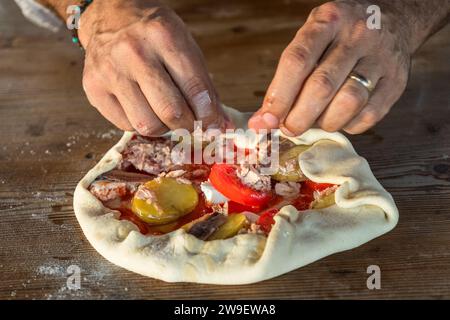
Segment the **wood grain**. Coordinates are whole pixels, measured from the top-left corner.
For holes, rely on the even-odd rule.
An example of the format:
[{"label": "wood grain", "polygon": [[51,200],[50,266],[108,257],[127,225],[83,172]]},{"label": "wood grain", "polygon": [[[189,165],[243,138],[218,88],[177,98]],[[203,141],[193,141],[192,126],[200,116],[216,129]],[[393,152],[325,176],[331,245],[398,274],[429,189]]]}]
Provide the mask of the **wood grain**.
[{"label": "wood grain", "polygon": [[[333,255],[310,265],[274,279],[253,285],[237,286],[220,286],[185,284],[170,284],[142,277],[112,265],[100,256],[85,239],[75,218],[72,207],[73,191],[77,182],[119,138],[120,134],[89,105],[81,89],[82,53],[70,44],[66,33],[53,34],[32,25],[23,18],[16,7],[2,2],[0,13],[0,193],[0,299],[92,299],[269,298],[359,298],[450,298],[450,104],[449,79],[450,31],[448,27],[437,34],[416,54],[407,91],[385,120],[365,134],[350,137],[357,151],[369,161],[375,175],[394,197],[401,212],[400,224],[393,231],[354,250]],[[274,72],[279,55],[316,3],[312,1],[191,0],[170,2],[187,23],[205,53],[212,76],[224,102],[244,110],[254,110],[260,105],[266,88]],[[76,292],[66,289],[66,268],[73,263],[82,268],[82,288]],[[379,265],[382,273],[382,290],[368,290],[366,286],[366,268],[373,264]]]}]

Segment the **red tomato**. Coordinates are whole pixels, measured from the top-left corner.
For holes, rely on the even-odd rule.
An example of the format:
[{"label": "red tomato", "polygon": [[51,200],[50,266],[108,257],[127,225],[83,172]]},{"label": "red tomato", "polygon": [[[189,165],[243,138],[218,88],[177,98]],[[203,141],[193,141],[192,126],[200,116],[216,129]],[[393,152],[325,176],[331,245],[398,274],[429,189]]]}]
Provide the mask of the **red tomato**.
[{"label": "red tomato", "polygon": [[294,201],[292,204],[297,210],[302,211],[310,209],[310,205],[314,200],[314,192],[316,191],[320,192],[334,186],[333,184],[321,183],[317,183],[310,180],[305,180],[302,184],[299,196]]},{"label": "red tomato", "polygon": [[232,201],[228,201],[228,211],[230,214],[237,213],[241,213],[245,211],[254,212],[252,213],[257,213],[261,211],[261,207],[257,206],[248,206]]},{"label": "red tomato", "polygon": [[260,226],[261,230],[268,234],[271,230],[272,226],[275,222],[275,221],[273,217],[278,213],[278,209],[271,209],[261,214],[259,218],[256,223]]},{"label": "red tomato", "polygon": [[305,187],[314,191],[318,191],[320,192],[325,190],[329,188],[334,186],[334,184],[322,183],[317,183],[310,180],[307,180],[303,182],[303,184]]},{"label": "red tomato", "polygon": [[306,194],[308,193],[303,194],[301,192],[297,198],[296,198],[292,204],[298,211],[301,211],[308,210],[310,207],[311,202],[315,199],[314,198],[312,194]]},{"label": "red tomato", "polygon": [[243,184],[236,174],[236,166],[228,164],[214,164],[211,169],[209,179],[212,185],[222,194],[229,199],[240,204],[256,207],[261,207],[272,199],[272,191],[258,191],[247,185]]}]

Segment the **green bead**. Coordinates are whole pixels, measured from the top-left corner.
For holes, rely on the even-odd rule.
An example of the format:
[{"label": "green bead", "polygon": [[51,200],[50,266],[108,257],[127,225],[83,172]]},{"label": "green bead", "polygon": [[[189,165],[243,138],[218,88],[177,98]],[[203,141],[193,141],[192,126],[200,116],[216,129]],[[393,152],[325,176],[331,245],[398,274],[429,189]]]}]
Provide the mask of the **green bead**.
[{"label": "green bead", "polygon": [[74,43],[78,43],[79,41],[80,40],[76,37],[72,37],[72,42]]}]

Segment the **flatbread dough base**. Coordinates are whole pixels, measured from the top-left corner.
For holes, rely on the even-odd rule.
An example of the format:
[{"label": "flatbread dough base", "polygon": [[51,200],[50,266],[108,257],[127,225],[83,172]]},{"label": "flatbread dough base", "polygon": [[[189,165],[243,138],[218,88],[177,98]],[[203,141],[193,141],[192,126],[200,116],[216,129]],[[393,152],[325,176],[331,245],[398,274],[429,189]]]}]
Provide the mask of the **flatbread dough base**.
[{"label": "flatbread dough base", "polygon": [[[226,240],[202,241],[180,229],[161,236],[143,236],[132,222],[118,219],[121,213],[104,207],[100,201],[88,191],[89,184],[98,176],[116,167],[121,158],[120,153],[134,134],[126,131],[121,139],[77,185],[74,196],[74,211],[85,235],[93,247],[110,262],[129,270],[150,277],[170,282],[191,282],[228,285],[252,283],[275,277],[313,262],[331,254],[354,248],[391,230],[398,222],[398,211],[392,198],[375,179],[366,160],[356,154],[350,142],[341,133],[329,133],[319,129],[311,129],[301,136],[289,139],[298,144],[314,145],[300,156],[300,166],[304,174],[314,182],[340,184],[335,194],[336,205],[323,209],[299,212],[292,206],[284,206],[275,217],[275,224],[267,238],[257,234],[242,234]],[[245,127],[249,115],[226,107],[227,112],[239,127]]]}]

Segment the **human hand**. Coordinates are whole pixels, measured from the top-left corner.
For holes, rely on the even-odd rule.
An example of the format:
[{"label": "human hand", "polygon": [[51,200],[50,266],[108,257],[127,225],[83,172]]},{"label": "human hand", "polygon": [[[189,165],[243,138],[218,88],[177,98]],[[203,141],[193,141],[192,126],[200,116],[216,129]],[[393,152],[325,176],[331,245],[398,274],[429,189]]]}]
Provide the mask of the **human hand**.
[{"label": "human hand", "polygon": [[[367,16],[366,9],[372,3],[361,1],[338,1],[326,3],[314,9],[293,40],[283,52],[275,75],[269,87],[262,106],[249,121],[249,128],[279,128],[288,135],[299,135],[314,125],[318,126],[327,131],[337,131],[342,129],[351,134],[362,133],[374,125],[384,117],[405,89],[407,83],[411,52],[418,46],[411,42],[409,26],[397,12],[386,5],[381,9],[382,19],[381,29],[370,30],[366,25]],[[347,77],[352,71],[371,81],[375,87],[372,92],[356,81]]]},{"label": "human hand", "polygon": [[106,118],[122,130],[134,130],[145,136],[159,135],[169,130],[180,128],[193,129],[195,120],[201,120],[204,128],[223,128],[227,121],[221,107],[215,90],[207,72],[202,53],[180,18],[170,9],[157,1],[129,0],[113,0],[108,2],[94,1],[81,16],[79,35],[81,43],[86,50],[85,64],[83,76],[83,87],[91,104]]}]

